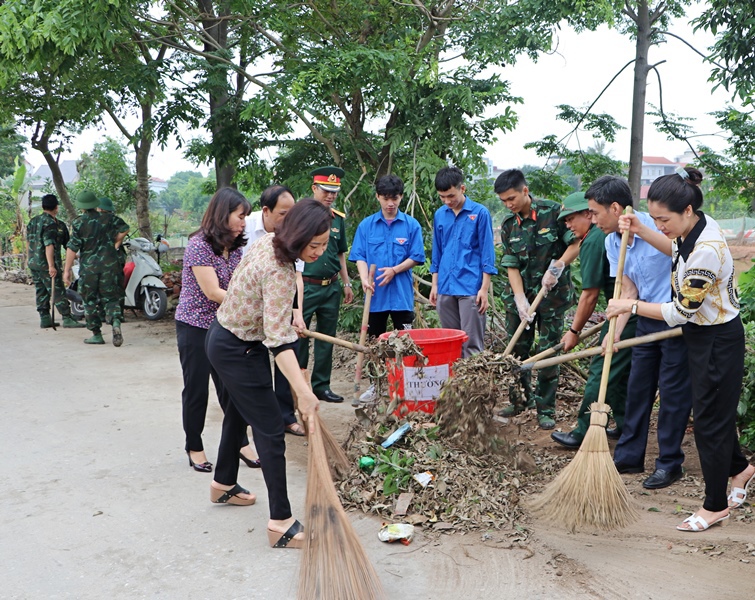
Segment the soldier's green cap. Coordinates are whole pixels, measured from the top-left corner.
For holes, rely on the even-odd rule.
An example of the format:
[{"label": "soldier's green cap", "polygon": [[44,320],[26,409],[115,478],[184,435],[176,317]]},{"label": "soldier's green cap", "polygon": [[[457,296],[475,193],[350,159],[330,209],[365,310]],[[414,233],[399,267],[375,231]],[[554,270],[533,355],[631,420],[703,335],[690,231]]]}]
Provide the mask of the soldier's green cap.
[{"label": "soldier's green cap", "polygon": [[95,209],[99,207],[99,201],[94,193],[89,191],[85,191],[80,193],[77,197],[76,202],[76,207],[82,209]]},{"label": "soldier's green cap", "polygon": [[345,174],[343,169],[333,166],[325,166],[314,169],[310,174],[313,178],[314,184],[318,185],[323,189],[327,191],[336,192],[340,191],[340,180]]},{"label": "soldier's green cap", "polygon": [[111,199],[107,197],[99,198],[99,208],[105,211],[114,212],[113,204]]},{"label": "soldier's green cap", "polygon": [[566,197],[563,201],[558,219],[560,220],[571,214],[589,209],[588,201],[585,196],[584,192],[575,192]]}]

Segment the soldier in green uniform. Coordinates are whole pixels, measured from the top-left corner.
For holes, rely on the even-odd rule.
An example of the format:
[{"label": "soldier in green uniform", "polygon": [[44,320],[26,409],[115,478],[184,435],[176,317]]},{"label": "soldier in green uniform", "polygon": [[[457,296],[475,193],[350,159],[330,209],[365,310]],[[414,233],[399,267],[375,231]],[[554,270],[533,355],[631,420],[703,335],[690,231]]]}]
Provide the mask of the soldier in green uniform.
[{"label": "soldier in green uniform", "polygon": [[[523,319],[533,323],[533,327],[524,330],[512,352],[522,360],[529,357],[533,346],[535,324],[538,330],[538,352],[558,344],[563,334],[564,314],[573,302],[574,293],[569,272],[566,268],[578,254],[579,247],[574,236],[558,218],[561,204],[547,200],[532,198],[524,176],[520,170],[512,169],[503,172],[495,181],[495,192],[511,212],[504,217],[501,229],[503,252],[501,266],[507,268],[508,280],[502,293],[506,309],[506,330],[511,337]],[[512,416],[533,405],[537,408],[539,426],[543,429],[553,429],[555,425],[555,396],[558,383],[559,366],[539,370],[536,393],[532,393],[530,372],[522,372],[521,379],[526,398],[522,398],[513,386],[509,391],[510,404],[501,411],[501,416]],[[528,316],[529,306],[543,286],[549,293],[541,302],[534,316]]]},{"label": "soldier in green uniform", "polygon": [[[315,262],[305,264],[303,275],[304,289],[303,316],[305,324],[309,328],[313,315],[317,315],[317,331],[335,337],[342,292],[339,276],[343,284],[343,291],[345,302],[350,304],[353,300],[353,293],[346,266],[346,253],[348,249],[346,238],[345,214],[331,208],[340,189],[340,180],[345,175],[342,169],[332,166],[317,168],[311,172],[313,197],[331,209],[333,218],[328,246],[324,254]],[[314,365],[312,369],[311,381],[313,390],[318,399],[330,402],[343,402],[343,397],[330,390],[333,344],[316,340],[314,344]],[[299,363],[302,370],[307,368],[309,352],[309,343],[306,339],[299,342]]]},{"label": "soldier in green uniform", "polygon": [[[127,257],[125,249],[122,244],[130,229],[129,225],[121,218],[114,213],[114,207],[112,202],[107,196],[99,199],[100,204],[98,209],[103,219],[107,224],[112,242],[117,251],[118,265],[118,269],[115,276],[123,289],[124,273],[124,268],[126,263]],[[125,301],[124,291],[122,288],[120,296],[120,303],[121,322],[123,322],[123,317]]]},{"label": "soldier in green uniform", "polygon": [[123,342],[121,330],[120,296],[122,292],[121,280],[116,280],[115,274],[118,266],[117,251],[109,236],[108,224],[96,210],[99,206],[99,201],[93,193],[85,191],[78,195],[76,206],[84,212],[73,221],[71,238],[67,246],[64,280],[67,286],[71,279],[71,269],[77,252],[80,253],[79,290],[83,299],[86,319],[86,327],[94,334],[83,342],[90,344],[105,344],[101,332],[102,321],[100,303],[104,310],[106,321],[113,326],[113,346],[120,346]]},{"label": "soldier in green uniform", "polygon": [[40,328],[50,328],[53,323],[50,311],[50,303],[53,284],[54,286],[55,306],[63,318],[63,328],[79,328],[85,326],[72,319],[69,300],[66,298],[62,275],[61,249],[66,245],[69,239],[69,232],[64,222],[56,218],[60,206],[57,197],[51,193],[42,197],[42,213],[31,219],[27,227],[28,264],[35,287],[37,310],[40,316]]},{"label": "soldier in green uniform", "polygon": [[[615,278],[610,275],[610,267],[605,248],[605,233],[593,223],[587,200],[583,192],[577,192],[564,199],[559,217],[579,240],[579,264],[582,281],[582,290],[571,326],[561,339],[566,353],[578,344],[579,335],[593,312],[602,290],[606,301],[613,297]],[[576,449],[580,446],[589,426],[590,419],[589,408],[598,398],[604,360],[604,356],[595,356],[591,362],[582,403],[579,410],[576,428],[570,432],[552,432],[551,438],[563,446]],[[614,354],[611,362],[606,399],[612,410],[616,428],[607,430],[608,436],[618,440],[624,421],[624,414],[631,361],[631,352],[621,351]],[[637,318],[632,316],[622,332],[621,339],[634,338]],[[600,334],[601,343],[608,331],[609,322],[605,321]]]}]

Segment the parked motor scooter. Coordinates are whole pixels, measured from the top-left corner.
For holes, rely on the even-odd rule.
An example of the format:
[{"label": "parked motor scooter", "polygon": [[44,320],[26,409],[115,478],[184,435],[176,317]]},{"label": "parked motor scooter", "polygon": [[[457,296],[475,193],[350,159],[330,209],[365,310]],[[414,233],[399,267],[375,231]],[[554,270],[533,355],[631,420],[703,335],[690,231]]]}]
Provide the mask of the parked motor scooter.
[{"label": "parked motor scooter", "polygon": [[[167,299],[166,286],[161,279],[163,274],[159,265],[149,253],[157,250],[154,244],[145,238],[134,238],[123,241],[123,245],[129,253],[130,261],[124,266],[125,296],[125,307],[142,310],[148,320],[158,320],[165,315],[167,308]],[[84,308],[82,298],[78,291],[78,280],[79,268],[78,264],[73,267],[73,281],[67,290],[66,294],[71,304],[71,311],[74,318],[79,319],[84,316]]]}]

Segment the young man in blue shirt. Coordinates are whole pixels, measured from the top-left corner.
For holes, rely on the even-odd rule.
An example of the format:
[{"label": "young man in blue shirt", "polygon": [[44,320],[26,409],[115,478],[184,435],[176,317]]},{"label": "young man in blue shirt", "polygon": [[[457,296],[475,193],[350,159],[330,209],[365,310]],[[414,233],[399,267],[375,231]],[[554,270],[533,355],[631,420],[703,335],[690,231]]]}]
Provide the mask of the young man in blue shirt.
[{"label": "young man in blue shirt", "polygon": [[[633,347],[625,410],[624,427],[614,453],[614,461],[619,473],[643,473],[645,468],[645,457],[650,419],[657,390],[660,394],[657,431],[659,450],[654,473],[643,482],[643,487],[650,489],[665,488],[681,478],[684,453],[681,447],[691,409],[692,397],[688,372],[687,347],[682,337],[676,337]],[[622,286],[622,298],[630,298],[646,302],[661,303],[671,301],[671,258],[657,250],[638,236],[630,236],[624,267]],[[616,277],[621,239],[617,222],[626,207],[632,205],[631,192],[625,180],[612,176],[603,176],[594,182],[585,193],[594,223],[607,235],[605,245],[612,276]],[[670,329],[666,322],[637,316],[636,337]],[[616,336],[617,340],[634,311],[618,317]],[[638,219],[655,229],[652,217],[646,213],[637,212]]]},{"label": "young man in blue shirt", "polygon": [[463,347],[462,356],[468,357],[483,350],[486,313],[488,306],[488,294],[492,275],[497,274],[491,217],[488,209],[466,197],[463,172],[457,167],[445,167],[437,173],[435,181],[436,189],[444,205],[437,210],[434,216],[431,265],[432,283],[429,302],[436,305],[442,327],[462,330],[470,337]]},{"label": "young man in blue shirt", "polygon": [[[352,244],[349,260],[357,264],[363,291],[372,290],[372,295],[368,325],[368,334],[375,337],[386,332],[389,316],[392,321],[393,329],[411,329],[414,318],[414,296],[412,276],[412,268],[425,262],[424,246],[421,227],[417,220],[399,210],[404,190],[403,180],[394,175],[386,175],[377,181],[376,194],[381,210],[363,220],[358,227]],[[369,266],[375,264],[376,269],[374,282],[369,279]]]}]

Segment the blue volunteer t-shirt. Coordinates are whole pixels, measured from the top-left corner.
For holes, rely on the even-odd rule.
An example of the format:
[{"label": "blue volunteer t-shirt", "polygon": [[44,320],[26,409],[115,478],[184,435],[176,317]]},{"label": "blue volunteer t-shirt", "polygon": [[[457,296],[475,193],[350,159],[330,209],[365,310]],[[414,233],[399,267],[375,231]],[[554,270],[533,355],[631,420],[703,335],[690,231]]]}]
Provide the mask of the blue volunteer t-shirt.
[{"label": "blue volunteer t-shirt", "polygon": [[493,275],[497,274],[491,217],[489,211],[483,206],[466,197],[465,203],[457,216],[453,210],[444,205],[435,212],[433,229],[431,273],[438,273],[438,295],[473,296],[477,294],[482,284],[482,274],[487,273]]},{"label": "blue volunteer t-shirt", "polygon": [[[671,257],[661,252],[636,235],[628,246],[624,267],[624,274],[634,283],[638,290],[639,300],[652,303],[663,303],[671,301]],[[621,241],[621,234],[613,233],[606,236],[605,244],[607,256],[610,264],[610,273],[614,278],[617,272]],[[649,214],[642,212],[635,212],[642,223],[657,231],[653,219]]]},{"label": "blue volunteer t-shirt", "polygon": [[[381,273],[379,269],[383,267],[394,267],[409,258],[420,264],[425,262],[424,246],[421,227],[418,221],[399,210],[395,219],[388,223],[380,211],[364,219],[358,226],[349,255],[349,260],[355,262],[360,260],[366,262],[368,266],[376,264],[376,277]],[[414,297],[411,269],[396,274],[389,284],[381,287],[376,284],[369,312],[400,311],[411,311],[414,307]]]}]

